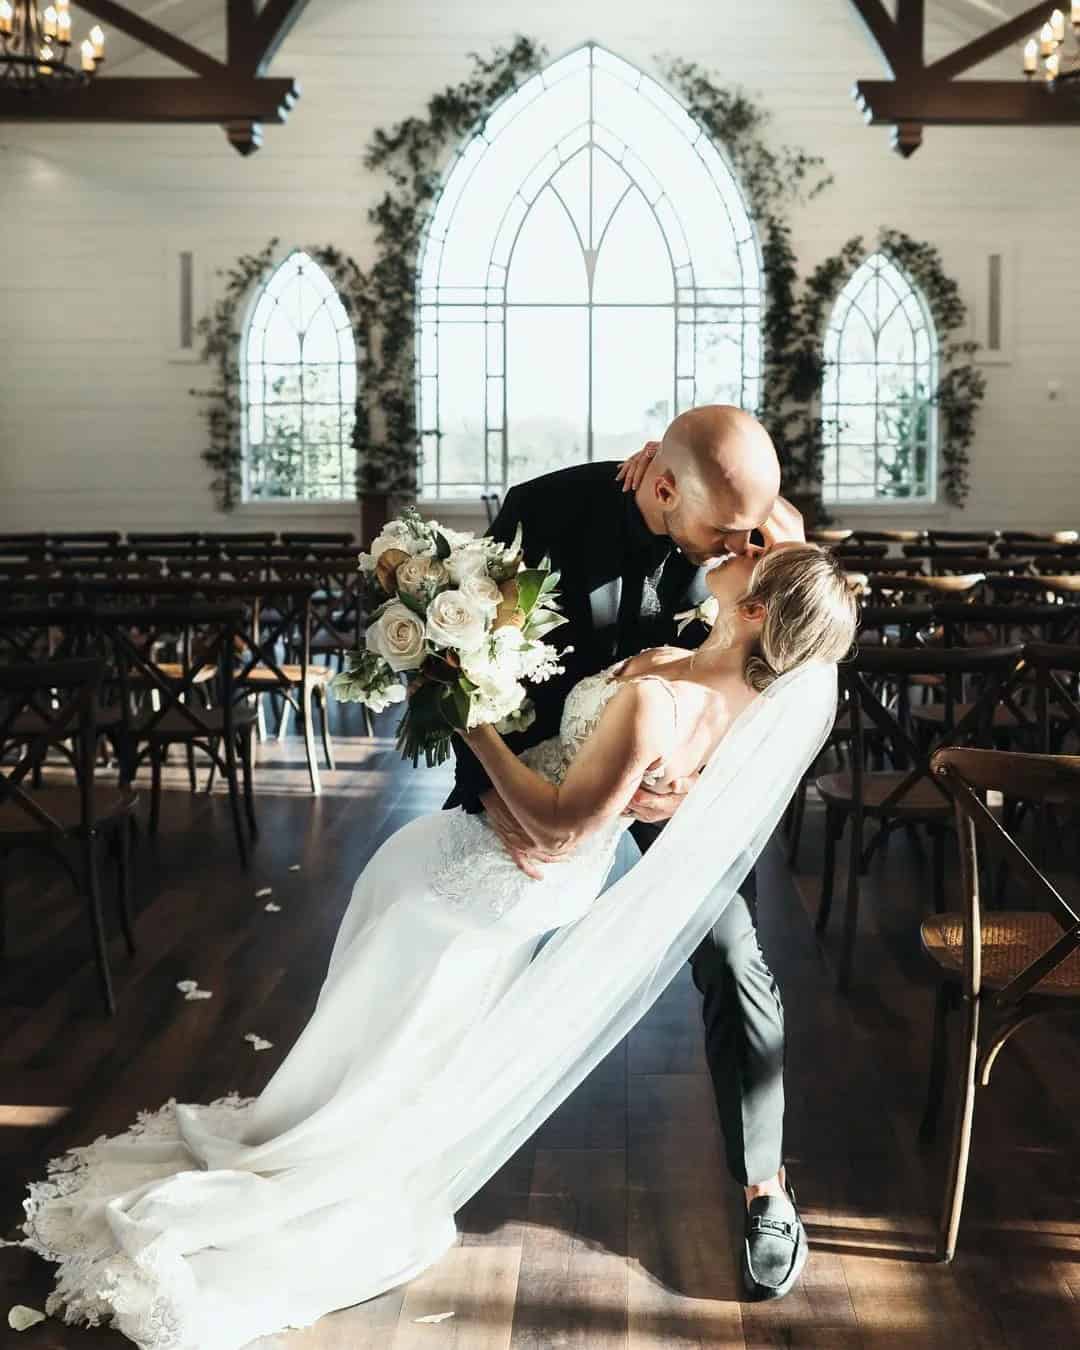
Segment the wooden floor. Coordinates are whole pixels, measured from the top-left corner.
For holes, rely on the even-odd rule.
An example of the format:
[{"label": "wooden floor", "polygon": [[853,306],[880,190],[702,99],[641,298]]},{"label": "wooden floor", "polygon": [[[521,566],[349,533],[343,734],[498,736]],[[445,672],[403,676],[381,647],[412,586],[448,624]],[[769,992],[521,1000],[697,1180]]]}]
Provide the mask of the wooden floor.
[{"label": "wooden floor", "polygon": [[[811,1256],[799,1286],[782,1302],[752,1305],[740,1299],[741,1194],[725,1173],[702,1049],[697,996],[685,970],[642,1023],[459,1215],[460,1242],[438,1266],[406,1288],[259,1345],[276,1350],[544,1350],[548,1347],[868,1347],[910,1350],[1067,1346],[1080,1344],[1079,1039],[1041,1027],[1022,1034],[1006,1049],[977,1113],[969,1198],[957,1261],[948,1269],[927,1259],[941,1190],[942,1146],[926,1157],[916,1145],[933,999],[916,937],[927,880],[923,859],[902,839],[876,860],[866,886],[856,985],[847,999],[833,992],[834,934],[819,948],[810,921],[818,890],[821,815],[810,805],[800,874],[793,879],[773,846],[760,874],[762,940],[784,992],[788,1031],[788,1161],[810,1235]],[[112,944],[120,1013],[112,1022],[101,1016],[85,924],[63,882],[42,870],[24,870],[10,892],[10,943],[0,996],[0,1230],[13,1237],[23,1182],[68,1145],[125,1128],[140,1107],[260,1090],[310,1014],[352,880],[380,841],[414,815],[440,806],[448,775],[401,766],[389,738],[371,741],[337,708],[338,771],[325,774],[322,799],[309,797],[297,740],[262,747],[257,779],[262,836],[249,874],[236,864],[224,798],[189,795],[182,774],[171,771],[159,842],[140,843],[137,878],[139,952],[129,961],[118,938]],[[0,1344],[77,1350],[129,1344],[108,1330],[78,1331],[49,1321],[19,1336],[5,1328],[10,1304],[44,1305],[50,1268],[18,1249],[0,1250]],[[174,986],[186,977],[213,991],[210,1001],[185,1002]],[[252,1030],[274,1044],[256,1054],[242,1037]]]}]

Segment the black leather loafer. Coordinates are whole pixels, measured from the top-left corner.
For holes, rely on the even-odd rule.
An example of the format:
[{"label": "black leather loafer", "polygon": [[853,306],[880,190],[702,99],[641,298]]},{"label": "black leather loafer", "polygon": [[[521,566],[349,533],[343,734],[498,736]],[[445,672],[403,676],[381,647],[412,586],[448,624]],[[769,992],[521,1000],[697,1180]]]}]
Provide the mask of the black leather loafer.
[{"label": "black leather loafer", "polygon": [[797,1208],[793,1188],[788,1184],[786,1197],[768,1195],[755,1197],[748,1208],[746,1215],[742,1270],[744,1285],[749,1296],[756,1300],[767,1300],[781,1297],[788,1293],[798,1278],[805,1264],[808,1252],[807,1236]]}]

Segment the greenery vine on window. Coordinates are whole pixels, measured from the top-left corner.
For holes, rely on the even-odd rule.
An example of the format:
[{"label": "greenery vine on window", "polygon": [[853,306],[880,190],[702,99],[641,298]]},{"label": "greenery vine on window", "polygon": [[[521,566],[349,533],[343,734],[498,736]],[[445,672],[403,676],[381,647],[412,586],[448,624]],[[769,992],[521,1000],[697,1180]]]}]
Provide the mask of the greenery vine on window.
[{"label": "greenery vine on window", "polygon": [[[203,344],[202,358],[210,363],[214,378],[210,388],[189,391],[206,403],[205,416],[209,431],[209,444],[201,456],[213,471],[212,490],[221,509],[230,512],[241,501],[243,481],[244,421],[241,350],[243,317],[251,299],[276,268],[279,239],[274,238],[259,252],[241,256],[232,267],[217,273],[225,279],[224,293],[211,312],[196,325]],[[369,441],[367,406],[365,395],[370,339],[364,277],[354,260],[330,245],[305,250],[330,277],[353,328],[357,361],[355,405],[351,441],[358,453]],[[273,429],[267,451],[267,469],[292,474],[303,451],[296,434],[278,426]]]}]

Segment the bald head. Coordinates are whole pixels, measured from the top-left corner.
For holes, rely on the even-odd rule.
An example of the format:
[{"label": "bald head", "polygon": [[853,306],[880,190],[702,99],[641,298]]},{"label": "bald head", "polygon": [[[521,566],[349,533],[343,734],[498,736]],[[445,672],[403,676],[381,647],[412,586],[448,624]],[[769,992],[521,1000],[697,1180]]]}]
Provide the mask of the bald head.
[{"label": "bald head", "polygon": [[743,552],[751,531],[763,524],[772,510],[780,487],[780,468],[770,436],[758,419],[733,405],[706,405],[685,411],[668,426],[637,499],[652,529],[662,528],[689,557],[697,560],[727,552]]},{"label": "bald head", "polygon": [[758,504],[768,498],[763,520],[780,489],[780,468],[772,441],[764,427],[755,417],[732,405],[706,405],[686,411],[676,417],[665,432],[657,460],[667,466],[684,491],[699,497],[718,498],[738,506],[740,515],[757,513]]}]

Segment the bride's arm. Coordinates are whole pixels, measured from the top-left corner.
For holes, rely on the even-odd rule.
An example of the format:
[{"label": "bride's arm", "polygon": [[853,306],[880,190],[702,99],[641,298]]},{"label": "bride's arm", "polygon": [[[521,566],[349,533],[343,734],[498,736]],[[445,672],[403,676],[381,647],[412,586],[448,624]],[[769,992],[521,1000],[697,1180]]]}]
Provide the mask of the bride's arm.
[{"label": "bride's arm", "polygon": [[466,739],[510,810],[539,846],[549,852],[571,852],[582,839],[625,809],[647,769],[669,748],[674,728],[670,697],[658,697],[651,684],[631,683],[619,691],[606,707],[597,726],[573,762],[561,786],[552,785],[518,759],[492,727],[484,726],[467,734]]}]

